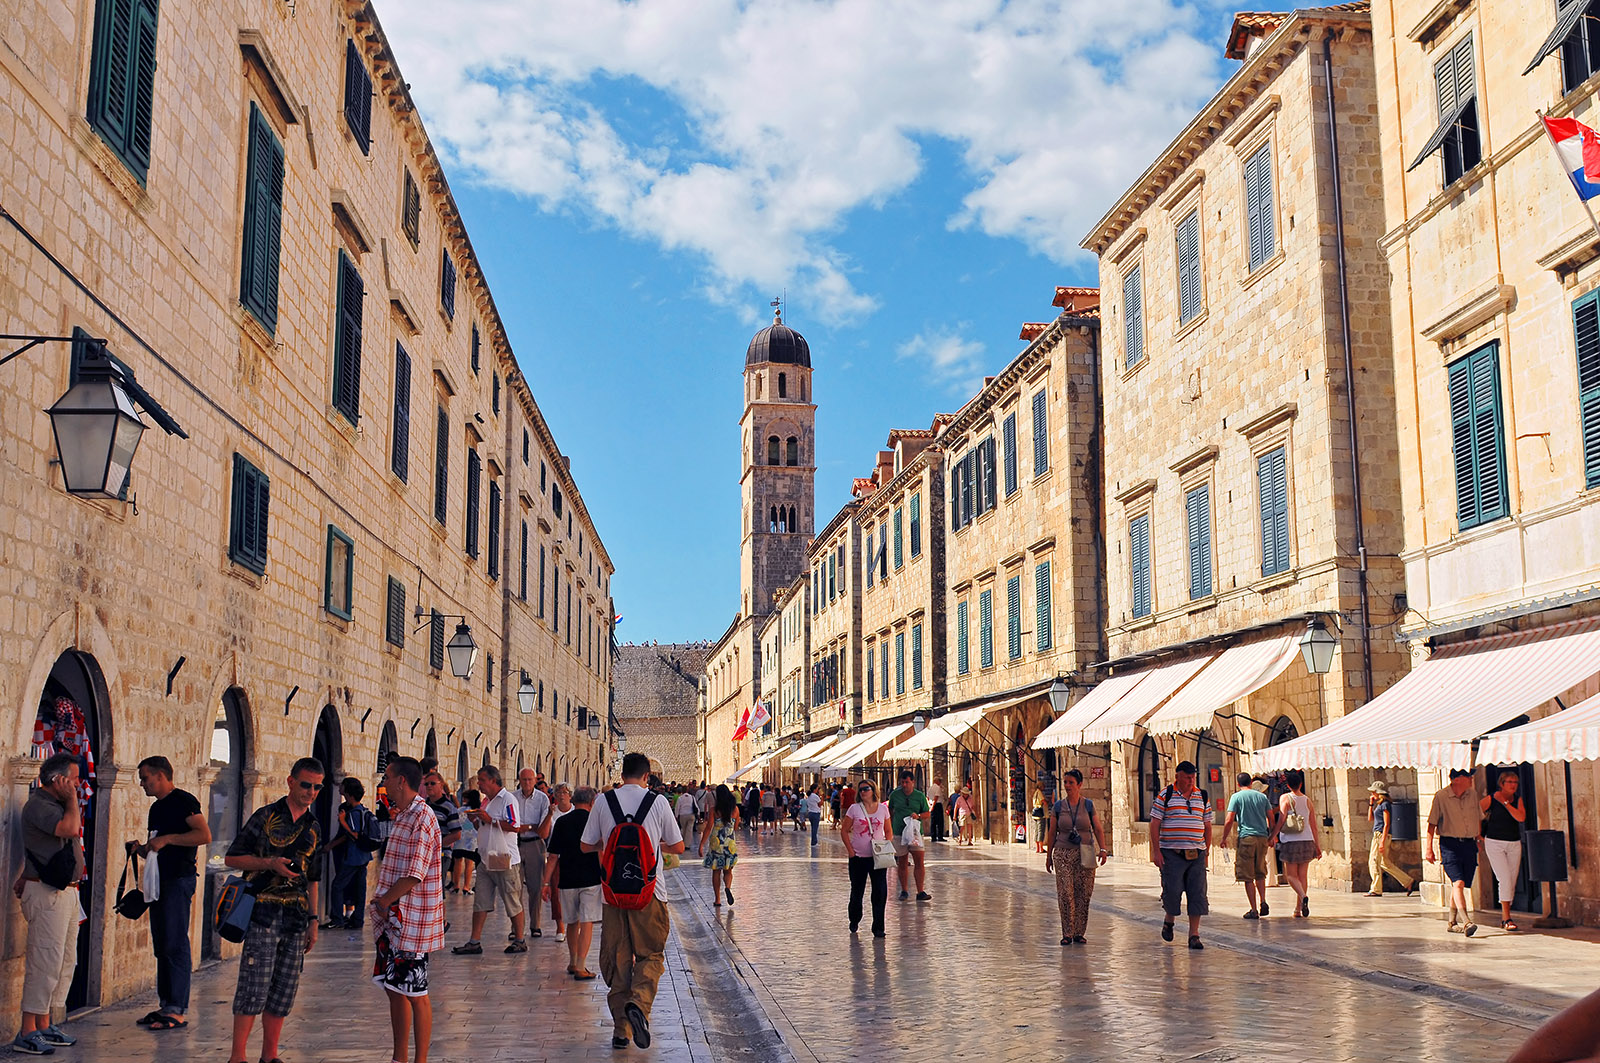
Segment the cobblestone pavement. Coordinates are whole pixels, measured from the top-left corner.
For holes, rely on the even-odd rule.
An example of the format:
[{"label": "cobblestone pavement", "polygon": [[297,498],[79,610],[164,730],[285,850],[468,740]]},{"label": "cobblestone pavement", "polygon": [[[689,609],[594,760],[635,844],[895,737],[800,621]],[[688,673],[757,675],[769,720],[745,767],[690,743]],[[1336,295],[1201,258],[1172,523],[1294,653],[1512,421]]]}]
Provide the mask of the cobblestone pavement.
[{"label": "cobblestone pavement", "polygon": [[[882,1059],[892,1053],[909,1059],[1226,1061],[1262,1058],[1371,1061],[1502,1061],[1541,1019],[1594,987],[1600,964],[1600,932],[1506,934],[1486,928],[1472,941],[1445,935],[1436,913],[1398,895],[1379,901],[1315,891],[1310,922],[1278,917],[1289,908],[1287,888],[1273,888],[1274,916],[1258,923],[1243,921],[1241,890],[1214,876],[1203,953],[1160,942],[1154,872],[1138,862],[1114,864],[1100,872],[1085,947],[1061,948],[1052,881],[1026,846],[933,847],[928,864],[933,903],[897,902],[892,874],[886,940],[848,935],[843,912],[849,884],[836,834],[812,854],[804,838],[789,833],[759,840],[743,835],[733,908],[712,909],[708,875],[691,859],[664,882],[675,923],[649,1052],[612,1050],[602,982],[574,983],[564,973],[566,952],[549,930],[524,955],[434,956],[431,970],[436,1021],[432,1059],[440,1063],[651,1059],[681,1063]],[[299,1003],[287,1026],[281,1056],[290,1063],[362,1063],[389,1059],[387,1012],[382,995],[368,980],[370,942],[347,933],[325,933],[307,963]],[[153,1002],[145,997],[78,1017],[68,1027],[81,1041],[54,1057],[64,1063],[226,1063],[236,965],[227,962],[197,975],[190,1030],[152,1033],[133,1025]],[[452,898],[450,944],[462,940],[471,902]],[[490,918],[486,944],[507,931],[499,915]]]}]

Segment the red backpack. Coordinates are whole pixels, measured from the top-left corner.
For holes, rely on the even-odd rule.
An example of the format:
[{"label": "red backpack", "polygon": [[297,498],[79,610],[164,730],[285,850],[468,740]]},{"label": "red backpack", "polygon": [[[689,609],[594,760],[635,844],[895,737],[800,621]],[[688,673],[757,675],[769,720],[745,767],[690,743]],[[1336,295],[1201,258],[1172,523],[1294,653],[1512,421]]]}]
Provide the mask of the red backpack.
[{"label": "red backpack", "polygon": [[653,842],[643,823],[656,798],[656,793],[647,791],[633,817],[625,815],[614,791],[607,791],[605,796],[614,824],[601,852],[603,898],[608,905],[627,910],[641,910],[653,901],[657,874],[657,857]]}]

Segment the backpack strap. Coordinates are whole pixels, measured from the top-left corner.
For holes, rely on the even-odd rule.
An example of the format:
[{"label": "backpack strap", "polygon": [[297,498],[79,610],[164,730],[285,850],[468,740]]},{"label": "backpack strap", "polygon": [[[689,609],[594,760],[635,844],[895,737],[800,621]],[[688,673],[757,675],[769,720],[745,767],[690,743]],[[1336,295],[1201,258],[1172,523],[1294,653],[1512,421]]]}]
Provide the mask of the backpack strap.
[{"label": "backpack strap", "polygon": [[657,796],[654,791],[647,790],[634,815],[632,822],[639,824],[643,823],[647,813],[652,806]]},{"label": "backpack strap", "polygon": [[615,825],[628,821],[628,817],[624,813],[614,790],[609,790],[604,794]]}]

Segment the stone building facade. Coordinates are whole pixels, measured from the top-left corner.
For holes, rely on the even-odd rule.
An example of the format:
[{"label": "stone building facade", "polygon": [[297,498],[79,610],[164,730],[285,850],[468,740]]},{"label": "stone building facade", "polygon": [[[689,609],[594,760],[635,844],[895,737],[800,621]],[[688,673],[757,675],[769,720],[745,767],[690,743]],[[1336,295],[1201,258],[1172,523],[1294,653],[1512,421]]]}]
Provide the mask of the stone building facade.
[{"label": "stone building facade", "polygon": [[[1086,743],[1110,742],[1112,832],[1118,852],[1143,851],[1151,800],[1181,759],[1200,765],[1200,784],[1220,807],[1252,752],[1346,715],[1405,673],[1406,659],[1388,636],[1404,593],[1387,284],[1376,240],[1383,229],[1372,34],[1364,5],[1282,16],[1239,16],[1228,49],[1241,67],[1083,241],[1101,262],[1108,666],[1103,674],[1137,683],[1084,725]],[[1327,857],[1311,873],[1325,884],[1366,885],[1366,774],[1318,770],[1309,781]],[[1312,620],[1342,634],[1333,668],[1326,676],[1307,673],[1297,642]]]},{"label": "stone building facade", "polygon": [[[82,942],[72,1006],[107,1004],[150,986],[148,927],[112,917],[109,904],[123,841],[143,836],[147,806],[133,768],[142,757],[160,752],[207,809],[216,841],[202,856],[209,873],[248,812],[280,794],[292,760],[315,752],[329,767],[322,814],[345,774],[374,785],[385,754],[436,755],[451,780],[482,763],[564,765],[573,778],[600,779],[599,745],[577,729],[577,717],[609,702],[612,565],[568,465],[522,376],[442,170],[372,9],[368,4],[173,6],[82,1],[0,23],[0,123],[9,149],[0,161],[0,332],[101,339],[147,394],[146,423],[159,406],[183,434],[148,431],[133,463],[125,501],[66,494],[45,410],[98,358],[96,344],[42,343],[0,371],[0,704],[13,734],[0,862],[20,865],[16,818],[42,756],[59,743],[92,755]],[[25,925],[10,897],[0,927],[0,1008],[16,1013]],[[464,623],[479,651],[468,679],[453,676],[443,643]],[[208,926],[210,873],[194,906],[195,959],[226,953]],[[139,63],[112,63],[99,42],[133,39]],[[531,713],[518,711],[524,669],[536,693]]]},{"label": "stone building facade", "polygon": [[[1098,366],[1099,348],[1098,293],[1094,289],[1057,288],[1054,304],[1061,309],[1052,322],[1024,325],[1025,348],[943,427],[938,444],[944,450],[946,515],[937,522],[946,568],[944,616],[947,694],[934,702],[939,712],[981,708],[980,722],[934,756],[933,774],[945,786],[970,784],[980,812],[980,836],[1009,837],[1029,813],[1034,792],[1053,793],[1056,772],[1069,765],[1053,749],[1034,751],[1031,743],[1052,720],[1048,691],[1057,678],[1082,687],[1101,658],[1100,611],[1104,601],[1101,555]],[[1084,753],[1085,792],[1105,805],[1106,762]]]},{"label": "stone building facade", "polygon": [[709,643],[650,644],[623,643],[618,646],[614,674],[614,714],[619,728],[626,734],[628,750],[645,753],[652,759],[652,769],[666,782],[684,782],[699,778],[696,757],[696,717],[699,691],[710,649]]},{"label": "stone building facade", "polygon": [[862,588],[859,565],[863,554],[861,514],[862,502],[859,497],[845,504],[814,539],[808,552],[811,606],[809,689],[813,731],[828,732],[844,726],[849,731],[861,725],[863,704],[862,633]]}]

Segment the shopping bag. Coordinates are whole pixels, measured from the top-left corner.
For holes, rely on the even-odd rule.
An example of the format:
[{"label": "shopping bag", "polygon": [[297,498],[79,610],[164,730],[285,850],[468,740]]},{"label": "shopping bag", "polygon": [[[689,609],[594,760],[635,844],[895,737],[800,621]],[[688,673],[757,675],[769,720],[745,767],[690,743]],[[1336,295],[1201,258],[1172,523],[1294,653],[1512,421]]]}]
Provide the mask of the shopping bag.
[{"label": "shopping bag", "polygon": [[147,856],[144,864],[141,880],[141,891],[146,902],[153,903],[160,899],[160,882],[159,863],[154,852]]}]

